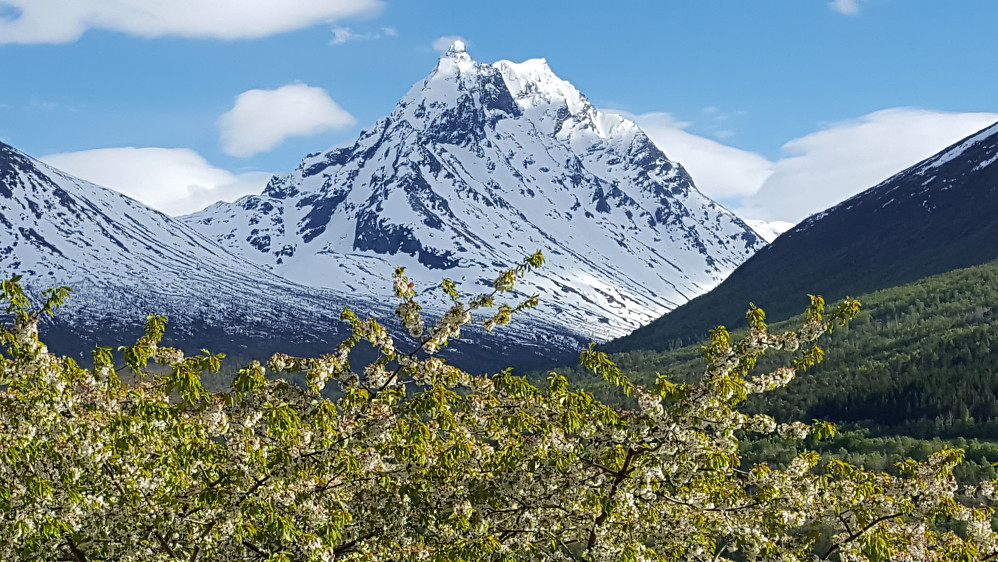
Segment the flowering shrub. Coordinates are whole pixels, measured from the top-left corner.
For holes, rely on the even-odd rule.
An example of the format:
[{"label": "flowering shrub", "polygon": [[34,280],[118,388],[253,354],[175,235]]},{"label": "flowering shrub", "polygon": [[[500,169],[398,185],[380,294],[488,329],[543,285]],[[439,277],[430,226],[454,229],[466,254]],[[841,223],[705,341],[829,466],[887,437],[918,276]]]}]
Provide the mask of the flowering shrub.
[{"label": "flowering shrub", "polygon": [[[4,353],[0,367],[0,559],[7,560],[682,560],[981,560],[998,557],[991,517],[996,490],[990,481],[958,493],[952,473],[963,452],[947,448],[924,463],[904,461],[895,475],[872,473],[836,460],[822,466],[816,453],[804,452],[783,469],[762,465],[740,470],[739,437],[745,434],[777,434],[788,439],[828,435],[830,424],[777,423],[767,415],[747,416],[735,409],[747,396],[790,384],[796,371],[820,362],[823,352],[813,343],[823,333],[856,314],[859,303],[848,300],[827,314],[821,297],[815,297],[799,330],[770,334],[760,309],[749,310],[751,331],[739,342],[719,327],[703,350],[709,366],[696,384],[675,384],[662,376],[651,389],[635,385],[603,354],[591,348],[580,354],[583,365],[637,399],[636,411],[614,411],[552,372],[542,389],[507,371],[475,376],[447,364],[435,353],[544,258],[537,253],[497,278],[493,292],[464,302],[450,281],[443,281],[453,307],[428,329],[411,282],[399,268],[394,285],[401,324],[420,343],[404,352],[380,323],[343,310],[352,335],[330,354],[312,359],[275,354],[266,367],[256,361],[238,372],[228,393],[210,393],[200,384],[200,373],[218,368],[222,355],[187,355],[161,344],[166,318],[150,315],[143,338],[120,351],[138,383],[122,385],[109,348],[95,350],[92,370],[48,353],[37,332],[39,316],[53,311],[67,294],[65,289],[50,290],[41,309],[31,309],[15,277],[2,285],[12,323],[2,330]],[[768,349],[798,351],[797,361],[770,373],[751,374],[756,359]],[[534,297],[515,305],[503,304],[481,321],[490,331],[536,303]],[[349,362],[352,347],[367,340],[381,352],[373,363],[357,370]],[[307,389],[264,377],[270,372],[305,372]],[[327,384],[337,385],[340,397],[332,402],[318,393]],[[153,376],[147,371],[149,361],[165,365],[169,373]]]}]

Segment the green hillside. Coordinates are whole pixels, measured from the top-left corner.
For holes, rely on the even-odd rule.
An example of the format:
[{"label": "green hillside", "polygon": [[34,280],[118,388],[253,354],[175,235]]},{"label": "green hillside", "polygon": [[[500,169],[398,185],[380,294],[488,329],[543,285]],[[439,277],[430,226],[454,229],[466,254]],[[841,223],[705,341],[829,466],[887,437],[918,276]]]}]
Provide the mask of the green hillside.
[{"label": "green hillside", "polygon": [[[998,431],[984,431],[989,425],[998,428],[998,275],[998,261],[962,269],[858,297],[864,310],[850,325],[825,337],[821,345],[826,351],[825,362],[801,375],[786,388],[749,401],[747,410],[769,413],[782,420],[819,418],[842,423],[859,422],[869,425],[906,429],[901,433],[938,436],[943,428],[964,422],[963,436],[982,431],[998,437]],[[650,383],[659,371],[679,380],[699,377],[703,365],[696,345],[665,352],[643,351],[624,352],[611,356],[624,370],[642,382]],[[559,370],[596,394],[609,398],[607,391],[578,369]],[[778,357],[768,357],[756,368],[763,369],[778,364]],[[800,309],[807,305],[807,295],[800,295]],[[780,322],[770,327],[778,331]]]},{"label": "green hillside", "polygon": [[[741,410],[747,413],[767,413],[782,421],[822,419],[835,422],[842,431],[831,440],[801,442],[776,438],[752,439],[742,442],[742,461],[744,469],[762,461],[783,466],[805,449],[818,451],[826,463],[832,457],[874,470],[892,472],[896,462],[906,458],[922,459],[948,445],[968,451],[957,477],[963,484],[996,477],[994,461],[998,461],[998,261],[928,277],[920,281],[859,296],[864,311],[847,326],[823,337],[821,344],[826,353],[824,362],[800,375],[784,389],[751,397]],[[705,367],[697,344],[662,352],[642,350],[614,354],[610,356],[634,381],[650,385],[661,371],[675,380],[699,379]],[[632,401],[580,368],[561,368],[556,371],[605,402],[633,406]],[[757,372],[782,364],[779,357],[765,356],[756,367]],[[772,332],[792,325],[794,319],[770,325]],[[807,305],[807,295],[801,295],[800,309]]]}]

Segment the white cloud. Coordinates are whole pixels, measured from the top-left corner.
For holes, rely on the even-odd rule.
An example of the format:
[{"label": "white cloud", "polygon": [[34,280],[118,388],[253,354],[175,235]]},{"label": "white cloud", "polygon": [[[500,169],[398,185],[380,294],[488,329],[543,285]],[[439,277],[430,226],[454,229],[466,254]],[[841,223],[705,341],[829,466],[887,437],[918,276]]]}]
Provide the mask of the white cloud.
[{"label": "white cloud", "polygon": [[460,36],[442,36],[433,41],[432,47],[436,52],[444,53],[449,49],[451,45],[457,41],[463,42],[466,46],[470,46],[470,44],[467,40]]},{"label": "white cloud", "polygon": [[828,6],[835,11],[845,15],[857,15],[860,9],[859,0],[833,0],[828,2]]},{"label": "white cloud", "polygon": [[736,135],[735,131],[731,128],[732,124],[731,122],[744,115],[745,111],[738,111],[724,112],[715,106],[704,107],[702,111],[706,118],[706,122],[703,128],[709,135],[719,140],[726,140]]},{"label": "white cloud", "polygon": [[271,150],[288,138],[294,136],[309,136],[330,130],[346,128],[354,124],[356,119],[331,99],[323,89],[302,84],[289,84],[274,90],[253,89],[237,95],[233,108],[219,118],[220,139],[223,150],[228,154],[240,157],[246,157]]},{"label": "white cloud", "polygon": [[766,221],[747,219],[743,219],[755,232],[768,242],[772,242],[780,235],[793,227],[794,223],[783,221]]},{"label": "white cloud", "polygon": [[356,40],[373,40],[381,38],[382,36],[393,37],[397,36],[397,30],[392,27],[382,27],[379,32],[354,33],[349,27],[335,26],[331,29],[335,37],[330,42],[331,45],[337,45]]},{"label": "white cloud", "polygon": [[872,113],[857,119],[833,124],[820,131],[790,141],[782,147],[786,157],[780,159],[758,192],[743,199],[739,215],[762,220],[782,220],[796,223],[810,215],[832,206],[876,184],[998,120],[998,113],[951,113],[909,108],[893,108]]},{"label": "white cloud", "polygon": [[699,190],[713,199],[723,201],[737,199],[754,193],[759,190],[772,171],[773,164],[761,155],[722,144],[713,140],[686,132],[689,123],[679,122],[667,113],[649,113],[638,115],[616,112],[636,121],[649,137],[669,158],[682,164],[690,174]]},{"label": "white cloud", "polygon": [[252,172],[237,174],[212,166],[198,152],[188,149],[148,148],[120,147],[48,155],[40,159],[70,174],[103,186],[114,189],[166,214],[175,216],[197,211],[219,200],[230,201],[247,194],[260,193],[273,174],[266,172]]},{"label": "white cloud", "polygon": [[[680,122],[667,113],[620,114],[635,121],[667,156],[685,166],[701,192],[727,206],[759,229],[764,237],[778,233],[810,215],[824,210],[876,184],[998,120],[997,113],[950,113],[910,108],[893,108],[872,113],[856,119],[831,124],[821,130],[785,143],[782,148],[784,156],[774,162],[756,153],[738,149],[685,131],[692,123]],[[720,114],[717,109],[705,108],[704,113],[711,115]]]},{"label": "white cloud", "polygon": [[76,41],[89,29],[110,30],[143,37],[179,36],[188,38],[239,39],[258,38],[349,18],[374,15],[384,7],[382,0],[230,0],[0,0],[0,13],[13,12],[16,16],[0,17],[0,43],[63,43]]},{"label": "white cloud", "polygon": [[334,26],[332,29],[335,38],[329,43],[333,45],[342,44],[348,42],[349,40],[358,38],[358,36],[352,32],[348,27],[344,27]]}]

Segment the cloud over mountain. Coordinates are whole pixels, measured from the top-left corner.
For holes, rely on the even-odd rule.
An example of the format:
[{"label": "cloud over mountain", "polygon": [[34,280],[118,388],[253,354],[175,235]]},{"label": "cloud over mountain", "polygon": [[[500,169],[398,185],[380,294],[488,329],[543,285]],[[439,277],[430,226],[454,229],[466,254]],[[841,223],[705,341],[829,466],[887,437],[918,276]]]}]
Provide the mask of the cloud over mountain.
[{"label": "cloud over mountain", "polygon": [[78,177],[115,190],[167,214],[176,216],[196,211],[216,201],[230,201],[247,194],[259,192],[273,174],[266,172],[250,172],[237,174],[212,166],[198,153],[190,149],[117,147],[47,155],[40,160]]},{"label": "cloud over mountain", "polygon": [[659,147],[670,157],[683,164],[690,173],[699,189],[711,198],[722,201],[728,201],[753,194],[758,191],[772,172],[773,163],[760,154],[732,147],[708,138],[689,133],[685,129],[691,124],[677,121],[669,113],[653,112],[635,115],[618,112],[634,120]]},{"label": "cloud over mountain", "polygon": [[470,43],[461,36],[453,35],[455,36],[442,36],[433,41],[432,48],[439,53],[444,53],[449,49],[451,45],[458,41],[466,45],[470,45]]},{"label": "cloud over mountain", "polygon": [[832,124],[819,131],[787,142],[783,147],[784,157],[774,163],[773,172],[756,193],[743,199],[739,215],[754,219],[798,222],[878,183],[998,119],[998,113],[951,113],[911,108],[892,108],[868,114],[859,118]]},{"label": "cloud over mountain", "polygon": [[381,10],[384,3],[380,0],[285,0],[278,2],[263,0],[219,0],[207,2],[202,0],[75,0],[68,2],[61,0],[0,0],[0,8],[6,8],[14,17],[0,15],[0,43],[66,43],[78,40],[87,30],[94,29],[113,31],[143,37],[173,36],[232,40],[258,38],[340,20],[346,18],[373,15]]},{"label": "cloud over mountain", "polygon": [[[769,235],[879,183],[894,174],[998,119],[995,113],[953,113],[924,109],[899,107],[877,111],[857,118],[830,124],[810,134],[790,140],[782,146],[782,157],[774,161],[754,152],[739,149],[686,131],[694,124],[680,121],[667,113],[653,112],[637,115],[615,111],[636,121],[654,142],[670,157],[682,163],[703,193],[736,210],[739,216],[755,225],[777,222]],[[770,226],[760,227],[765,232]]]},{"label": "cloud over mountain", "polygon": [[355,123],[353,116],[341,107],[321,88],[296,83],[283,86],[273,90],[255,89],[244,92],[237,97],[232,109],[219,118],[220,141],[224,152],[237,157],[248,157],[271,150],[291,136],[309,136],[326,131],[347,128]]}]

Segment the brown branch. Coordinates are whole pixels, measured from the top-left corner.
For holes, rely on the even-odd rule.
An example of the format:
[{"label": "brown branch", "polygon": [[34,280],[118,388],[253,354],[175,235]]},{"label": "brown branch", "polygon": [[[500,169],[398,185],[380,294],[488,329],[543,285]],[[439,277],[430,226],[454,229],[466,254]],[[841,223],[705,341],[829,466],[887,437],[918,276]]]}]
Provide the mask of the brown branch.
[{"label": "brown branch", "polygon": [[149,525],[149,530],[151,533],[157,540],[162,548],[173,558],[177,558],[176,554],[168,543],[159,531],[153,527]]},{"label": "brown branch", "polygon": [[553,535],[553,533],[549,533],[558,543],[561,547],[563,552],[569,556],[573,561],[578,562],[585,562],[573,553],[570,548],[569,544],[573,544],[579,541],[571,541],[570,543],[566,544],[564,540],[560,537]]},{"label": "brown branch", "polygon": [[838,515],[839,520],[843,523],[845,528],[848,533],[854,533],[849,522],[848,518],[845,517],[846,514],[850,512],[850,510],[846,510]]},{"label": "brown branch", "polygon": [[630,472],[630,466],[635,457],[643,451],[632,449],[628,449],[623,465],[620,471],[616,472],[614,480],[606,497],[606,502],[601,502],[601,513],[596,518],[590,531],[586,546],[587,551],[591,550],[595,545],[597,537],[596,532],[597,528],[604,523],[610,514],[607,505],[616,493],[619,486],[626,478]]},{"label": "brown branch", "polygon": [[618,471],[615,471],[598,462],[592,461],[582,456],[579,456],[579,459],[585,463],[593,467],[598,468],[610,475],[616,475]]},{"label": "brown branch", "polygon": [[896,513],[894,514],[886,515],[876,518],[863,528],[853,533],[840,542],[831,546],[820,559],[827,560],[833,554],[839,550],[843,544],[851,542],[882,521],[888,520],[903,515],[902,513]]},{"label": "brown branch", "polygon": [[241,505],[250,495],[254,493],[268,481],[274,474],[267,474],[262,478],[258,480],[254,479],[254,484],[243,493],[241,498],[236,502],[236,506]]},{"label": "brown branch", "polygon": [[508,529],[503,531],[498,535],[497,540],[500,542],[504,542],[508,538],[520,534],[529,533],[533,531],[526,529]]},{"label": "brown branch", "polygon": [[375,536],[374,532],[355,539],[334,548],[334,556],[338,558],[342,555],[350,552],[361,542],[369,539]]},{"label": "brown branch", "polygon": [[251,550],[259,556],[265,558],[269,556],[269,554],[253,544],[245,540],[241,542],[244,546]]},{"label": "brown branch", "polygon": [[67,541],[70,551],[77,562],[88,562],[88,559],[84,552],[83,553],[69,535],[66,537]]}]

